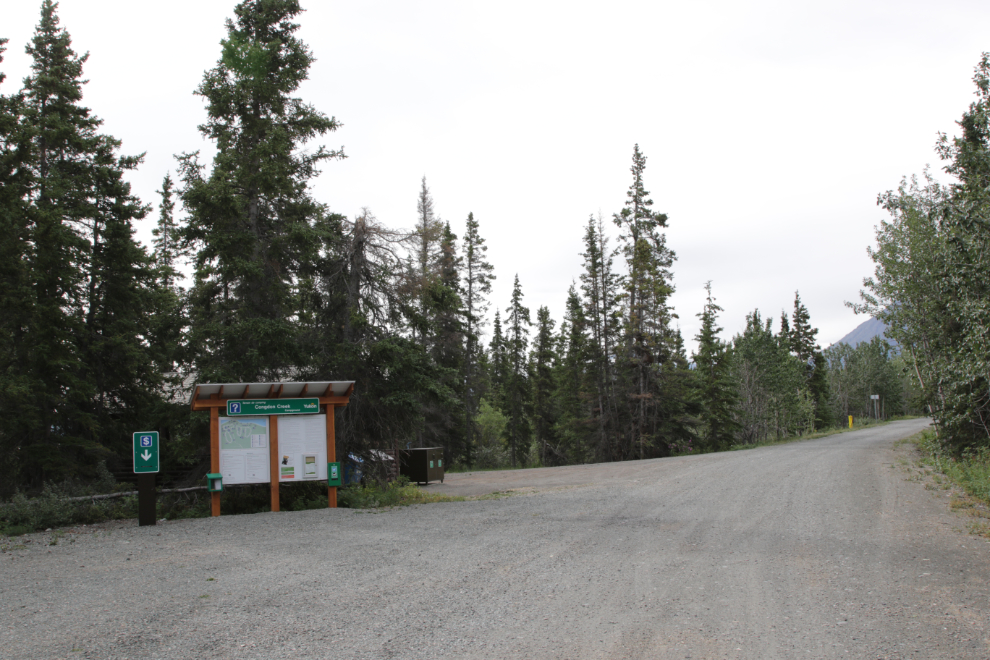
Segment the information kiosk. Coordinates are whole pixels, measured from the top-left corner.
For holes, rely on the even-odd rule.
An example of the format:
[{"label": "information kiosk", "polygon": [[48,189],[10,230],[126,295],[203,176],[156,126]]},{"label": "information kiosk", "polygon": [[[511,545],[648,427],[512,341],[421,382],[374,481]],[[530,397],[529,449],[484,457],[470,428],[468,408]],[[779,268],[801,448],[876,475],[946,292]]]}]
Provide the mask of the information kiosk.
[{"label": "information kiosk", "polygon": [[220,516],[220,496],[225,485],[270,483],[271,511],[279,511],[279,483],[324,480],[328,483],[328,507],[336,508],[340,469],[336,457],[334,412],[338,408],[347,405],[354,388],[354,381],[197,384],[189,402],[194,411],[209,411],[211,459],[208,489],[211,493],[211,511],[213,516]]}]

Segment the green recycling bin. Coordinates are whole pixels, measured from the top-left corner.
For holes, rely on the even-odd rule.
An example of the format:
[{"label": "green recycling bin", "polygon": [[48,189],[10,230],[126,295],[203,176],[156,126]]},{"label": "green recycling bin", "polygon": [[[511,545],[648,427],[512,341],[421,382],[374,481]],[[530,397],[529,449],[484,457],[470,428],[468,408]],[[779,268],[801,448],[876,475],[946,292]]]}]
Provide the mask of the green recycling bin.
[{"label": "green recycling bin", "polygon": [[434,447],[432,448],[420,448],[400,450],[400,473],[406,476],[413,482],[427,484],[431,481],[444,481],[444,451],[442,447]]}]

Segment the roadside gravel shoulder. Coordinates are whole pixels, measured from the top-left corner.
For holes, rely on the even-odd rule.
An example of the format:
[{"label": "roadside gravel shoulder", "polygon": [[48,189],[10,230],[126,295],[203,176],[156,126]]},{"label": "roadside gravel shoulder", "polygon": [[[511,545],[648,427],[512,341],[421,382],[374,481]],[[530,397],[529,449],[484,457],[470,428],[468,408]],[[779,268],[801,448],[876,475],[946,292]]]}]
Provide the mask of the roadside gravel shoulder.
[{"label": "roadside gravel shoulder", "polygon": [[420,505],[380,511],[321,510],[186,520],[143,528],[130,521],[68,530],[51,546],[51,532],[17,538],[24,547],[0,553],[0,658],[425,658],[699,658],[779,660],[798,658],[990,658],[990,551],[966,533],[942,498],[899,470],[894,442],[924,425],[911,421],[807,442],[736,452],[538,473],[537,483],[500,482],[523,495]]}]

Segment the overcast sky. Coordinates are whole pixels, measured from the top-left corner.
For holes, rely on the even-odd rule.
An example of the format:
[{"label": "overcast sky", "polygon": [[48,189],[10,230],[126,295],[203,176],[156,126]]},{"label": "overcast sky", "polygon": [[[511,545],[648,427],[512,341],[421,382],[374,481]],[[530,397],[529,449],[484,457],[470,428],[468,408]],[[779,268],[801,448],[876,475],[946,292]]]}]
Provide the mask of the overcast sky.
[{"label": "overcast sky", "polygon": [[[531,310],[546,304],[559,322],[569,284],[580,275],[583,227],[592,213],[610,218],[624,203],[634,143],[648,156],[646,180],[657,210],[669,214],[668,244],[676,251],[674,304],[687,345],[693,346],[707,280],[712,280],[726,340],[741,330],[751,309],[777,318],[799,289],[824,348],[863,321],[842,305],[857,298],[862,279],[873,271],[866,250],[884,213],[876,205],[877,193],[896,187],[901,177],[940,166],[932,149],[939,131],[956,134],[956,122],[973,98],[972,72],[983,50],[990,50],[990,3],[977,1],[787,2],[584,2],[303,1],[300,35],[318,59],[299,95],[344,124],[325,144],[345,148],[348,159],[327,164],[313,186],[315,198],[351,218],[365,206],[391,227],[413,227],[420,179],[425,175],[439,213],[460,236],[468,211],[478,219],[498,276],[492,304],[505,309],[516,272]],[[218,56],[234,1],[62,0],[59,13],[78,53],[90,51],[83,102],[105,121],[104,130],[122,140],[124,153],[147,153],[144,165],[130,177],[137,194],[150,204],[176,153],[211,149],[196,130],[205,117],[202,99],[191,94]],[[40,3],[24,0],[4,5],[0,36],[9,38],[3,93],[16,91],[30,64],[24,50],[37,22]],[[137,231],[147,241],[154,217]]]}]

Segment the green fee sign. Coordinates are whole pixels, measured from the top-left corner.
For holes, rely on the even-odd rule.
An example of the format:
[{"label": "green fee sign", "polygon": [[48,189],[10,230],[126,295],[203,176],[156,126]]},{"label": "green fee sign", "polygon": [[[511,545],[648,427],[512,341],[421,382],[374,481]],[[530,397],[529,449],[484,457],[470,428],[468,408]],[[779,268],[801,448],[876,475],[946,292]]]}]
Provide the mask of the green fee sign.
[{"label": "green fee sign", "polygon": [[318,398],[288,398],[286,399],[246,399],[240,400],[232,399],[227,401],[227,416],[273,415],[294,414],[318,414],[320,407]]},{"label": "green fee sign", "polygon": [[133,435],[133,468],[135,473],[155,473],[159,472],[159,433],[156,431],[148,431],[146,432],[135,432]]}]

